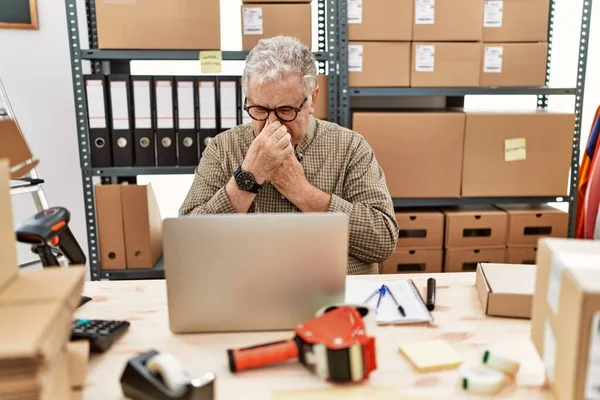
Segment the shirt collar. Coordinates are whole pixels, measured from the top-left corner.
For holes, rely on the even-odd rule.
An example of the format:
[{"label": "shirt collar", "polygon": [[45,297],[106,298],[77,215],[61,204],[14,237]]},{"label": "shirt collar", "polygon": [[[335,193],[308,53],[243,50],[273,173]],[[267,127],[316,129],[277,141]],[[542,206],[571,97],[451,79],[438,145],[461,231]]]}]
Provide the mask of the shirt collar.
[{"label": "shirt collar", "polygon": [[304,154],[308,149],[314,139],[316,131],[317,126],[317,122],[315,118],[310,114],[309,120],[304,138],[297,144],[295,150],[297,157],[301,160]]}]

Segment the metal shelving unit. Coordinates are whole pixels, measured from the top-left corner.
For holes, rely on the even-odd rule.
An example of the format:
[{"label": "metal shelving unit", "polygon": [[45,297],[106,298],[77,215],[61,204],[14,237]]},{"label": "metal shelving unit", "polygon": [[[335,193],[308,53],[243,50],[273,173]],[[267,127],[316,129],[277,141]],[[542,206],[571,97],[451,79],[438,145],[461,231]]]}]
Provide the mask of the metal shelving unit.
[{"label": "metal shelving unit", "polygon": [[[198,60],[199,50],[111,50],[89,49],[87,50],[82,50],[82,60],[112,61],[151,60]],[[226,61],[244,61],[249,53],[248,51],[222,51],[222,59]],[[319,52],[313,52],[317,61],[335,61],[335,53]]]}]

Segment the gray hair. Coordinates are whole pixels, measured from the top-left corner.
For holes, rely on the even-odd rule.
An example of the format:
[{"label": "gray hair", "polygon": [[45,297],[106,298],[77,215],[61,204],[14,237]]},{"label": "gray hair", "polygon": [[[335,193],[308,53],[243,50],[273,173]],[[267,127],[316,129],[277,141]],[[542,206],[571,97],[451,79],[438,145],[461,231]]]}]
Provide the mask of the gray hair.
[{"label": "gray hair", "polygon": [[248,79],[250,75],[261,84],[275,81],[282,78],[286,74],[293,72],[298,72],[302,74],[302,79],[304,86],[304,90],[309,103],[312,101],[312,93],[317,86],[316,73],[317,75],[316,60],[310,49],[298,40],[292,37],[284,36],[276,36],[265,39],[261,39],[258,43],[248,54],[242,78],[242,86],[245,93],[248,93]]}]

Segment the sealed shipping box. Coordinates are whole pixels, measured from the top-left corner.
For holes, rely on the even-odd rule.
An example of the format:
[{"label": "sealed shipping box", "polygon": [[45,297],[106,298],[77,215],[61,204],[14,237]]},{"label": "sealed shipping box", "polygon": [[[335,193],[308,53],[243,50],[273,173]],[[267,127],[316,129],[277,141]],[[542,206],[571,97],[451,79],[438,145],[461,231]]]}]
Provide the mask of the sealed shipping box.
[{"label": "sealed shipping box", "polygon": [[375,87],[379,86],[392,87],[408,87],[410,83],[410,60],[411,48],[410,43],[404,42],[351,42],[348,47],[349,73],[349,85],[352,87]]},{"label": "sealed shipping box", "polygon": [[414,0],[353,0],[348,2],[348,39],[351,41],[412,41],[412,28],[414,4]]},{"label": "sealed shipping box", "polygon": [[477,270],[477,265],[481,263],[494,263],[499,264],[506,262],[506,248],[503,246],[496,246],[492,247],[485,247],[473,248],[469,247],[465,248],[450,248],[445,250],[445,257],[444,272],[473,272]]},{"label": "sealed shipping box", "polygon": [[444,213],[437,211],[422,211],[418,210],[414,211],[408,210],[407,211],[397,212],[395,216],[399,229],[399,236],[397,242],[397,248],[443,248],[444,226]]},{"label": "sealed shipping box", "polygon": [[550,0],[516,0],[488,1],[484,1],[483,42],[544,42],[548,40],[548,26],[549,6]]},{"label": "sealed shipping box", "polygon": [[364,136],[373,149],[377,160],[384,170],[387,185],[392,197],[400,198],[447,197],[460,197],[461,158],[464,129],[464,114],[457,112],[354,112],[353,117],[353,129]]},{"label": "sealed shipping box", "polygon": [[96,15],[98,35],[99,49],[220,49],[220,0],[179,0],[175,3],[168,0],[145,0],[143,1],[96,1]]},{"label": "sealed shipping box", "polygon": [[482,263],[478,265],[476,273],[476,286],[479,297],[486,315],[493,316],[519,318],[531,318],[531,311],[533,295],[535,283],[536,267],[531,265],[492,264]]},{"label": "sealed shipping box", "polygon": [[498,207],[507,212],[508,216],[508,234],[507,245],[537,245],[539,239],[546,237],[551,237],[566,238],[568,235],[568,229],[569,217],[568,213],[547,205],[503,205]]},{"label": "sealed shipping box", "polygon": [[575,115],[567,113],[556,113],[541,110],[533,112],[517,112],[513,113],[491,112],[467,112],[462,187],[462,195],[466,197],[509,196],[564,196],[567,192],[572,150],[572,143]]},{"label": "sealed shipping box", "polygon": [[311,4],[261,4],[241,5],[242,25],[242,50],[250,50],[257,44],[260,39],[267,38],[279,35],[283,35],[295,37],[310,48],[312,48]]},{"label": "sealed shipping box", "polygon": [[548,43],[497,43],[493,44],[484,44],[483,47],[482,57],[481,86],[488,87],[513,87],[526,86],[537,87],[545,85],[548,47]]},{"label": "sealed shipping box", "polygon": [[415,11],[413,29],[413,40],[418,41],[480,41],[482,37],[482,30],[483,4],[482,0],[415,0]]},{"label": "sealed shipping box", "polygon": [[381,272],[385,274],[410,273],[418,273],[422,272],[431,273],[438,273],[442,272],[442,263],[443,251],[440,247],[439,249],[396,249],[390,257],[382,263]]},{"label": "sealed shipping box", "polygon": [[470,247],[503,246],[506,244],[507,220],[507,213],[494,207],[476,206],[466,206],[460,208],[445,210],[446,221],[445,240],[445,245],[447,248],[458,247]]},{"label": "sealed shipping box", "polygon": [[412,50],[411,74],[410,83],[411,87],[446,87],[450,86],[465,87],[480,86],[480,74],[482,58],[482,45],[478,43],[454,43],[432,42],[414,42]]}]

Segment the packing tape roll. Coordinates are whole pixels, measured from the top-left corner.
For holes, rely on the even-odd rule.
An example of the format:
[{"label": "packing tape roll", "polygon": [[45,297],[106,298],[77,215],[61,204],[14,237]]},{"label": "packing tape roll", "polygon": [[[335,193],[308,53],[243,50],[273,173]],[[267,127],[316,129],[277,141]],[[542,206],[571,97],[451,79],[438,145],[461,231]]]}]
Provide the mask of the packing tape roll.
[{"label": "packing tape roll", "polygon": [[506,377],[503,373],[481,364],[470,363],[466,363],[459,366],[460,381],[461,387],[466,391],[481,394],[497,394],[507,383]]},{"label": "packing tape roll", "polygon": [[365,330],[367,334],[373,332],[377,325],[375,309],[373,307],[363,304],[345,304],[342,303],[338,304],[334,304],[322,307],[315,314],[316,317],[318,317],[329,311],[331,311],[336,308],[348,306],[353,307],[357,309],[361,315],[365,326]]},{"label": "packing tape roll", "polygon": [[518,373],[520,367],[520,363],[511,359],[498,355],[486,350],[482,357],[482,363],[487,366],[491,368],[508,374],[514,376]]}]

